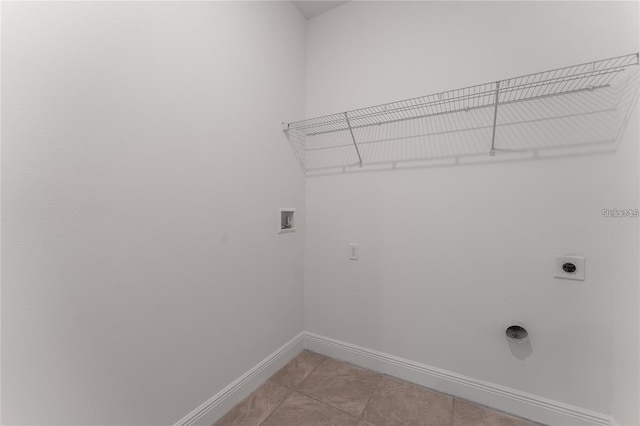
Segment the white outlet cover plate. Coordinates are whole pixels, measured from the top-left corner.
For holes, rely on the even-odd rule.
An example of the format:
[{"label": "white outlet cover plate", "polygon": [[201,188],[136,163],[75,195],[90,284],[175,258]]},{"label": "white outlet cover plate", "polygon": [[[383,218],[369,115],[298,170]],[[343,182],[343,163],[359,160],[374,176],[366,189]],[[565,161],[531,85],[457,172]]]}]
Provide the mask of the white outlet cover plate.
[{"label": "white outlet cover plate", "polygon": [[348,245],[349,250],[348,254],[349,260],[359,260],[359,249],[358,244],[352,243]]},{"label": "white outlet cover plate", "polygon": [[[585,281],[585,257],[581,256],[573,255],[563,255],[561,256],[556,256],[555,261],[554,277],[564,279]],[[572,263],[575,267],[575,272],[567,272],[563,269],[563,265],[567,263]]]}]

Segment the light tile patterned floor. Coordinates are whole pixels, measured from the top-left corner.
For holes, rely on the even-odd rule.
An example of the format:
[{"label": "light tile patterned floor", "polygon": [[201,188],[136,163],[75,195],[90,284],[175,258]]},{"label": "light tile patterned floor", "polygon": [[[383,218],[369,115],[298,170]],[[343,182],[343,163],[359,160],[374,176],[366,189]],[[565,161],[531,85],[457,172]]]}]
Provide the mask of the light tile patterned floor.
[{"label": "light tile patterned floor", "polygon": [[415,426],[532,426],[537,424],[462,400],[328,358],[308,351],[304,351],[218,421],[214,426]]}]

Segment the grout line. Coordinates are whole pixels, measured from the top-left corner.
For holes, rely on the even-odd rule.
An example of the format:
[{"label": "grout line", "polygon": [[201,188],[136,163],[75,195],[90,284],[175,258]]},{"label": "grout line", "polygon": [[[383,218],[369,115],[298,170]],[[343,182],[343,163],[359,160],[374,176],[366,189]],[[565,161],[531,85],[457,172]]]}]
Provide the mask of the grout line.
[{"label": "grout line", "polygon": [[[533,423],[533,426],[546,426],[540,423],[536,423],[528,419],[516,416],[512,414],[501,411],[495,409],[472,401],[468,401],[461,398],[458,398],[450,394],[438,391],[406,380],[391,376],[390,375],[366,368],[358,366],[354,364],[327,356],[323,355],[327,359],[332,359],[337,362],[377,374],[382,377],[385,377],[393,381],[399,382],[416,388],[421,389],[441,395],[447,396],[452,399],[451,412],[451,425],[453,426],[455,405],[456,398],[465,401],[466,401],[472,404],[480,406],[502,415],[513,417]],[[381,380],[367,401],[364,409],[360,415],[359,420],[364,420],[362,417],[373,395],[378,389],[382,382]],[[303,395],[308,396],[313,399],[316,399],[308,395],[304,394]]]},{"label": "grout line", "polygon": [[296,391],[302,395],[319,403],[322,405],[332,409],[337,410],[359,420],[360,418],[355,416],[355,415],[337,407],[335,407],[326,402],[320,400],[315,397],[309,395],[300,391]]},{"label": "grout line", "polygon": [[[313,400],[323,406],[339,411],[357,419],[357,421],[365,421],[364,415],[374,394],[379,390],[385,377],[408,385],[414,387],[438,394],[451,397],[452,399],[451,419],[450,426],[454,425],[456,405],[456,400],[465,401],[471,404],[482,407],[489,410],[494,413],[523,420],[529,422],[533,426],[544,426],[530,420],[494,409],[475,402],[456,397],[401,379],[368,369],[324,355],[309,351],[311,353],[325,357],[324,359],[313,368],[299,384],[291,387],[286,387],[289,391],[286,396],[269,414],[258,426],[265,424],[270,417],[275,413],[294,392]],[[369,396],[359,416],[321,400],[300,390],[299,389],[323,363],[330,359],[344,365],[371,372],[380,377],[373,392]],[[239,405],[251,396],[255,391],[236,405]],[[286,367],[286,366],[274,374],[274,375]]]},{"label": "grout line", "polygon": [[364,420],[363,417],[370,402],[373,396],[378,390],[382,384],[384,378],[384,374],[376,373],[380,375],[380,378],[376,387],[369,397],[361,414],[360,419],[360,420]]},{"label": "grout line", "polygon": [[289,389],[289,393],[286,396],[269,414],[258,426],[259,426],[265,423],[272,415],[277,409],[279,409],[282,404],[290,397],[293,392],[294,391],[288,388]]},{"label": "grout line", "polygon": [[463,401],[472,405],[478,406],[495,413],[499,414],[503,416],[514,418],[524,421],[528,423],[532,426],[549,426],[542,423],[536,422],[532,420],[510,413],[499,410],[473,401],[462,398],[457,397],[453,397],[455,402],[457,400]]},{"label": "grout line", "polygon": [[299,386],[310,377],[313,372],[318,368],[328,359],[330,359],[341,364],[369,372],[379,376],[379,379],[376,387],[367,400],[367,402],[359,416],[357,416],[338,407],[336,407],[324,401],[322,401],[313,396],[307,394],[300,390],[296,390],[297,392],[326,406],[332,408],[336,409],[345,413],[353,417],[357,417],[358,420],[361,420],[365,410],[372,396],[380,385],[383,374],[361,367],[336,359],[326,356],[322,355],[325,359],[319,364],[314,369],[305,379]]},{"label": "grout line", "polygon": [[453,426],[455,418],[455,408],[456,398],[454,397],[452,397],[452,408],[451,421],[451,425]]},{"label": "grout line", "polygon": [[212,426],[214,426],[228,414],[250,399],[251,397],[262,384],[261,384],[248,395],[232,407],[219,418]]},{"label": "grout line", "polygon": [[[312,399],[328,407],[336,409],[345,413],[353,417],[357,417],[359,421],[360,420],[364,411],[364,408],[359,417],[355,416],[351,413],[347,412],[340,408],[334,406],[326,402],[320,400],[316,398],[301,391],[298,391],[299,393]],[[335,361],[344,365],[350,366],[372,372],[371,370],[364,369],[348,363],[326,356],[322,355],[325,359],[319,364],[314,369],[305,379],[305,381],[310,377],[312,373],[324,363],[327,359],[331,359]],[[373,372],[374,373],[381,376],[381,374]],[[301,382],[300,386],[303,384]],[[366,409],[366,403],[365,406]]]},{"label": "grout line", "polygon": [[[258,426],[264,424],[272,415],[275,411],[279,409],[282,405],[293,393],[297,391],[296,389],[301,386],[312,373],[325,361],[327,357],[320,354],[315,355],[320,355],[324,357],[322,361],[312,369],[310,373],[298,384],[292,387],[285,387],[290,391],[286,396],[269,414]],[[289,363],[287,364],[275,373],[276,374],[285,368]],[[301,354],[298,354],[292,361],[296,359]],[[308,351],[310,352],[315,354],[314,352]],[[305,351],[303,348],[303,352]]]},{"label": "grout line", "polygon": [[325,356],[320,354],[316,354],[315,352],[308,351],[311,353],[321,356],[325,357],[324,358],[321,362],[317,364],[301,382],[293,388],[293,389],[297,390],[298,388],[302,386],[302,385],[313,373],[314,372],[325,362],[328,357]]},{"label": "grout line", "polygon": [[454,398],[456,397],[452,394],[451,394],[436,390],[432,388],[421,385],[407,380],[403,379],[387,374],[382,374],[386,377],[393,381],[397,381],[400,382],[405,383],[414,387],[434,393]]}]

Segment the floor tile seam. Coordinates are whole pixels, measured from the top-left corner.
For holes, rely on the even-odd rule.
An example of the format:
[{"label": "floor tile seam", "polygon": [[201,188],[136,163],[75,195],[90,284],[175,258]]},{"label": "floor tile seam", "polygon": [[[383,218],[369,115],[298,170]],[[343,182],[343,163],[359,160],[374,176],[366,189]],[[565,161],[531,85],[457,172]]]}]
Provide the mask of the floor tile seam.
[{"label": "floor tile seam", "polygon": [[[318,368],[329,358],[325,356],[323,356],[324,358],[321,362],[316,365],[304,378],[301,382],[291,388],[296,390],[301,387]],[[321,354],[316,354],[319,355]]]},{"label": "floor tile seam", "polygon": [[[315,368],[317,368],[328,359],[331,359],[337,362],[365,370],[389,379],[412,386],[442,395],[450,397],[455,402],[456,399],[488,409],[497,413],[523,420],[533,424],[535,426],[545,426],[544,424],[535,422],[527,418],[518,416],[514,414],[503,411],[497,410],[496,409],[479,403],[455,396],[455,395],[443,392],[402,379],[401,378],[392,376],[388,374],[362,367],[357,365],[324,355],[325,359]],[[452,402],[451,408],[452,414],[454,410],[454,406]],[[369,403],[367,400],[367,405],[365,405],[365,410]],[[312,351],[308,351],[320,355],[322,355]],[[361,415],[364,415],[364,409],[363,411]]]},{"label": "floor tile seam", "polygon": [[[451,419],[450,426],[453,426],[454,414],[454,403],[456,398],[452,395],[447,394],[424,387],[405,380],[401,379],[381,373],[379,373],[382,378],[386,378],[420,389],[428,391],[447,397],[451,398],[452,405],[450,409],[451,413]],[[384,380],[380,380],[374,391],[370,396],[361,415],[360,420],[369,421],[363,417],[367,409],[372,398],[382,385]]]},{"label": "floor tile seam", "polygon": [[[310,374],[306,377],[304,381],[299,384],[295,389],[298,392],[314,400],[332,408],[339,410],[353,417],[357,417],[359,421],[362,417],[366,407],[373,394],[380,384],[384,374],[367,369],[345,362],[326,356],[322,363],[318,364]],[[352,413],[346,411],[327,402],[321,400],[303,391],[302,387],[308,378],[312,375],[314,371],[322,365],[328,358],[339,363],[366,371],[371,373],[375,375],[377,379],[376,389],[371,393],[367,399],[365,406],[358,416],[356,416]],[[348,377],[352,375],[347,374]]]},{"label": "floor tile seam", "polygon": [[[321,362],[316,365],[304,378],[300,383],[293,387],[291,388],[295,390],[296,390],[302,386],[306,381],[328,358],[329,357],[323,356],[324,358]],[[322,357],[321,353],[316,355],[321,355]],[[313,353],[315,352],[310,352]]]},{"label": "floor tile seam", "polygon": [[[258,426],[263,424],[272,416],[274,412],[278,410],[284,403],[292,394],[294,392],[296,392],[298,387],[300,387],[319,365],[320,365],[328,358],[324,355],[324,359],[314,367],[308,375],[297,385],[290,387],[282,384],[275,381],[270,378],[266,381],[271,381],[276,384],[285,388],[289,391],[285,397],[269,414]],[[278,373],[277,371],[274,375]]]},{"label": "floor tile seam", "polygon": [[502,411],[480,403],[470,400],[463,398],[452,396],[454,400],[458,400],[470,404],[484,408],[498,414],[514,418],[525,421],[532,424],[534,426],[549,426],[544,424],[536,422],[530,419],[525,418],[508,412]]},{"label": "floor tile seam", "polygon": [[359,420],[366,420],[364,419],[364,415],[374,394],[376,393],[382,384],[384,376],[385,375],[380,374],[380,378],[377,383],[376,387],[367,400],[367,402],[364,407],[360,416]]},{"label": "floor tile seam", "polygon": [[325,356],[325,359],[330,359],[338,363],[346,365],[357,369],[362,370],[379,375],[385,375],[384,373],[368,368],[346,361],[340,360],[340,359],[327,356]]},{"label": "floor tile seam", "polygon": [[323,405],[328,407],[342,412],[352,417],[357,418],[357,420],[360,420],[360,418],[351,413],[348,412],[340,408],[334,406],[326,402],[305,393],[300,390],[296,390],[296,393],[297,392],[304,396],[314,400],[315,401]]},{"label": "floor tile seam", "polygon": [[457,398],[453,397],[452,405],[451,416],[451,426],[455,425],[454,424],[455,416],[455,407],[456,399]]},{"label": "floor tile seam", "polygon": [[[358,421],[367,421],[364,416],[372,398],[382,385],[384,377],[385,378],[411,386],[422,389],[441,395],[450,397],[452,399],[451,414],[451,425],[453,426],[455,420],[456,400],[485,408],[496,414],[515,418],[529,423],[533,426],[544,426],[544,425],[523,417],[518,416],[511,413],[504,412],[482,404],[442,392],[383,373],[368,369],[314,352],[310,351],[309,352],[323,357],[322,361],[313,367],[310,371],[299,384],[290,387],[269,378],[267,380],[288,390],[287,394],[277,406],[272,409],[264,420],[260,422],[258,426],[263,425],[284,403],[294,392],[296,392],[315,401],[324,406],[337,410],[354,418]],[[370,372],[378,376],[378,382],[375,388],[368,398],[359,416],[353,414],[304,392],[300,388],[319,367],[329,359],[350,366]],[[244,402],[250,399],[251,393],[232,408],[232,410]]]},{"label": "floor tile seam", "polygon": [[[442,394],[444,393],[407,381],[373,369],[367,368],[350,362],[339,360],[341,359],[325,356],[325,360],[330,359],[339,363],[372,373],[378,376],[384,377],[415,386],[434,392]],[[453,397],[453,395],[445,394],[445,395]]]},{"label": "floor tile seam", "polygon": [[277,406],[266,416],[264,420],[260,422],[258,426],[259,426],[265,423],[272,415],[276,410],[280,408],[285,401],[289,398],[294,391],[294,390],[285,386],[282,386],[289,390],[287,394]]},{"label": "floor tile seam", "polygon": [[306,393],[300,389],[306,380],[311,376],[313,372],[329,359],[341,364],[366,371],[374,374],[378,377],[378,382],[374,391],[370,394],[364,407],[359,416],[357,416],[358,421],[363,420],[363,416],[367,406],[371,398],[380,385],[385,374],[379,372],[361,367],[338,359],[323,355],[324,357],[323,361],[316,366],[312,371],[305,379],[305,380],[298,385],[295,390],[300,393],[326,406],[336,409],[353,417],[357,417],[355,415],[344,410],[338,407],[332,405]]},{"label": "floor tile seam", "polygon": [[[393,381],[399,382],[413,387],[443,396],[451,398],[452,400],[457,398],[455,395],[436,390],[428,387],[399,378],[386,374],[380,373],[385,377]],[[472,402],[471,400],[467,402]],[[490,407],[485,407],[488,408]]]},{"label": "floor tile seam", "polygon": [[[271,381],[292,391],[295,390],[303,384],[307,379],[318,367],[320,365],[324,362],[327,357],[320,354],[316,354],[316,355],[322,356],[324,359],[317,365],[305,376],[304,377],[302,381],[296,385],[289,386],[286,384],[278,382],[274,380],[272,380],[272,378],[285,368],[286,368],[286,366],[279,370],[274,373],[267,381]],[[309,351],[307,352],[313,353],[315,354],[314,352]],[[298,356],[300,355],[299,353]]]},{"label": "floor tile seam", "polygon": [[455,395],[440,391],[418,384],[383,373],[379,373],[384,377],[399,382],[421,389],[452,398],[452,423],[453,421],[453,414],[455,411],[455,401],[457,400],[485,408],[495,413],[516,418],[530,423],[534,426],[547,426],[543,424],[535,422],[533,420],[522,417],[515,414],[499,410],[483,404],[474,401],[459,397]]},{"label": "floor tile seam", "polygon": [[[212,426],[215,426],[217,423],[219,421],[227,415],[233,411],[237,409],[243,404],[247,403],[252,399],[250,398],[255,397],[255,395],[256,391],[268,381],[271,379],[266,379],[268,380],[261,384],[255,389],[241,400],[238,402],[223,414],[223,416],[218,419]],[[251,411],[250,409],[247,411]]]},{"label": "floor tile seam", "polygon": [[[310,352],[325,357],[322,361],[314,367],[301,383],[290,389],[290,393],[287,395],[287,399],[294,390],[324,405],[338,410],[351,416],[355,417],[354,415],[305,393],[299,389],[308,378],[324,363],[329,359],[339,363],[361,369],[375,374],[383,378],[385,377],[392,380],[441,395],[452,398],[451,415],[451,426],[455,417],[455,400],[457,399],[486,408],[496,413],[517,418],[531,423],[535,426],[545,426],[541,424],[533,422],[531,420],[509,413],[493,409],[493,408],[471,401],[459,398],[454,395],[442,392],[405,380],[377,371],[361,367],[357,365],[324,355],[311,351]],[[383,381],[379,380],[375,390],[371,394],[367,400],[367,403],[357,419],[367,421],[363,418],[366,410],[372,397]]]}]

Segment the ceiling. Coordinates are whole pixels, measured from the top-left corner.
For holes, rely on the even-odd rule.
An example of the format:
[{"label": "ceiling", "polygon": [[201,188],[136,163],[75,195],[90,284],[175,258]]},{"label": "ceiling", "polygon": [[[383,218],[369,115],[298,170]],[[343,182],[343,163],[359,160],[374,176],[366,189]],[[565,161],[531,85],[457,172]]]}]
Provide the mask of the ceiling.
[{"label": "ceiling", "polygon": [[298,9],[305,17],[305,18],[310,19],[316,16],[326,12],[347,2],[345,1],[335,1],[331,0],[321,1],[308,1],[302,0],[304,1],[292,1]]}]

